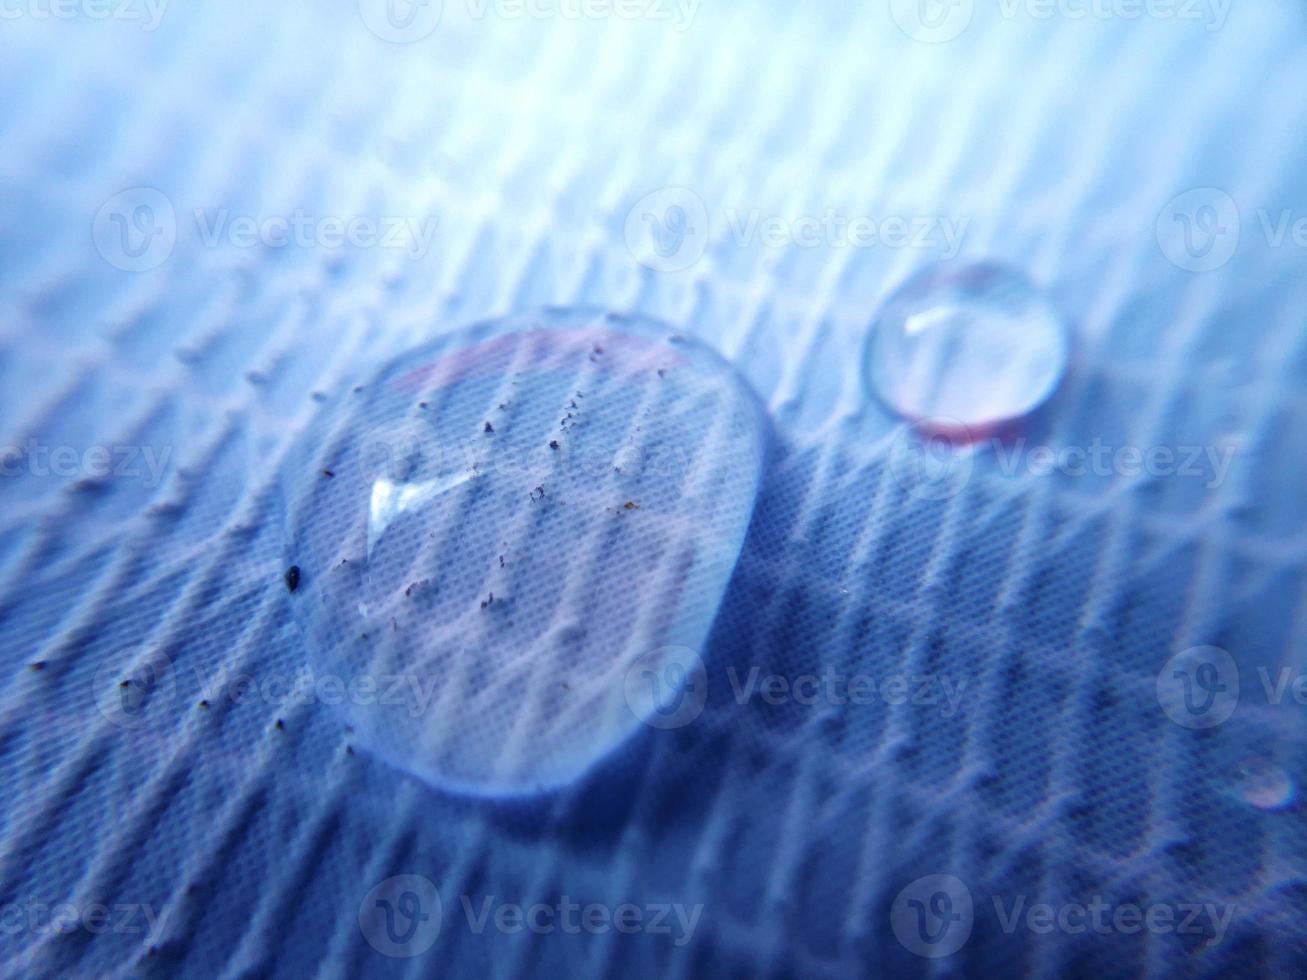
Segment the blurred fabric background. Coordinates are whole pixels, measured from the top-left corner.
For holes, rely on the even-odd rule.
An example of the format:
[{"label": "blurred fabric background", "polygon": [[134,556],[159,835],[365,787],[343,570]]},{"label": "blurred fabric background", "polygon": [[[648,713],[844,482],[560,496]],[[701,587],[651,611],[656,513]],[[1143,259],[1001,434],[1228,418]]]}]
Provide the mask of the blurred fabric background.
[{"label": "blurred fabric background", "polygon": [[[168,911],[155,929],[40,929],[24,911],[0,922],[5,975],[865,976],[1022,971],[1042,975],[1283,975],[1307,968],[1307,837],[1293,787],[1307,775],[1302,703],[1268,695],[1264,681],[1307,671],[1303,600],[1307,479],[1307,233],[1307,12],[1300,3],[1103,4],[654,2],[603,7],[446,1],[441,5],[25,2],[0,14],[0,549],[0,907],[133,905]],[[496,804],[443,794],[354,748],[331,708],[221,696],[227,677],[293,676],[306,659],[283,580],[279,461],[321,407],[409,347],[477,320],[548,305],[584,305],[656,317],[720,350],[769,407],[774,449],[743,551],[707,647],[708,705],[694,725],[644,735],[612,765],[543,800]],[[938,500],[910,492],[887,466],[900,424],[865,392],[859,359],[879,302],[919,267],[983,260],[1006,264],[1037,284],[1067,320],[1075,353],[1059,393],[1021,432],[1034,444],[1232,449],[1222,479],[1004,471],[995,451],[977,451],[964,489]],[[739,704],[721,670],[946,678],[966,683],[958,706],[884,701],[857,707]],[[702,907],[691,935],[474,931],[463,904],[558,902]],[[1001,906],[1093,902],[1232,909],[1224,931],[1005,929]],[[1238,668],[1239,704],[1226,721],[1197,729],[1174,723],[1158,702],[1159,677],[1174,654],[1203,644],[1227,650]],[[444,921],[420,956],[389,958],[360,926],[359,909],[380,881],[405,874],[435,883]],[[958,950],[934,959],[897,934],[895,900],[924,875],[952,875],[975,904]],[[140,726],[117,725],[96,699],[145,649],[164,651],[174,670]],[[766,235],[829,214],[875,221],[875,243]],[[1249,793],[1248,773],[1275,773],[1281,793]],[[646,213],[680,236],[660,250]]]}]

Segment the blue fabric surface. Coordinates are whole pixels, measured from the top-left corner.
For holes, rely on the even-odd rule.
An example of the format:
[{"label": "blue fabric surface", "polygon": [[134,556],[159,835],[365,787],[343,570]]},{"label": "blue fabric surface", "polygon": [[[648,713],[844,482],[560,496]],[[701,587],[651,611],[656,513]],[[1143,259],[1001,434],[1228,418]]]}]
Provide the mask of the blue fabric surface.
[{"label": "blue fabric surface", "polygon": [[[1251,806],[1241,772],[1255,759],[1299,784],[1307,776],[1302,703],[1267,697],[1263,680],[1307,671],[1303,623],[1307,427],[1306,250],[1291,229],[1307,212],[1305,11],[1300,4],[1176,5],[1174,16],[1038,14],[1041,4],[955,3],[941,22],[900,3],[645,5],[647,17],[547,15],[451,2],[395,39],[368,3],[168,6],[42,17],[40,4],[7,8],[0,37],[0,548],[0,972],[15,976],[503,976],[1222,975],[1287,975],[1307,970],[1307,837],[1298,805]],[[720,352],[768,407],[770,455],[739,559],[703,648],[708,700],[691,724],[649,732],[560,791],[503,802],[448,794],[368,753],[332,705],[288,703],[259,683],[294,679],[310,659],[284,582],[282,466],[304,431],[396,355],[476,321],[553,306],[611,309],[657,319]],[[979,445],[946,493],[923,493],[894,465],[904,427],[866,394],[859,361],[878,304],[914,271],[933,261],[994,261],[1021,270],[1068,319],[1074,356],[1058,394],[999,446],[1232,448],[1228,471],[1189,478],[1007,467],[997,445]],[[1003,927],[1017,900],[1061,909],[1094,903],[1231,909],[1224,932]],[[668,932],[475,929],[481,908],[559,902],[700,911]],[[1241,694],[1230,717],[1198,729],[1173,722],[1158,691],[1173,655],[1203,644],[1229,652]],[[762,675],[926,679],[931,700],[881,695],[859,704],[736,697],[753,667]],[[945,893],[962,915],[957,880],[972,903],[967,937],[949,956],[914,941],[899,912]],[[379,914],[415,901],[428,919],[409,918],[425,947],[390,948]],[[874,218],[878,240],[852,245],[846,230],[795,238],[796,221]],[[109,927],[50,930],[34,908],[108,909]],[[1196,248],[1177,213],[1218,238]]]}]

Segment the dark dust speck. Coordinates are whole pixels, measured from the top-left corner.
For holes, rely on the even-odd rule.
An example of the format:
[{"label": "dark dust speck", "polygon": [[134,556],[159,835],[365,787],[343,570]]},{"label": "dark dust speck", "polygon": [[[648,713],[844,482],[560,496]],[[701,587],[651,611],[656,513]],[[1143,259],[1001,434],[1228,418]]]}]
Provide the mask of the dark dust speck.
[{"label": "dark dust speck", "polygon": [[354,393],[361,393],[363,390],[363,386],[359,385],[354,387],[353,390]]},{"label": "dark dust speck", "polygon": [[494,433],[494,428],[490,421],[485,421],[484,426],[484,433]]},{"label": "dark dust speck", "polygon": [[557,440],[551,440],[549,443],[549,447],[554,450],[559,449],[559,444]]},{"label": "dark dust speck", "polygon": [[329,479],[334,478],[335,475],[333,471],[329,469],[323,469],[322,472],[322,476]]},{"label": "dark dust speck", "polygon": [[280,731],[284,731],[285,727],[284,723],[282,719],[277,719],[275,723],[275,728]]},{"label": "dark dust speck", "polygon": [[428,403],[425,401],[420,401],[418,407],[421,409],[425,409],[428,407]]},{"label": "dark dust speck", "polygon": [[639,509],[639,505],[637,503],[628,500],[623,504],[623,508],[628,511]]},{"label": "dark dust speck", "polygon": [[209,708],[210,704],[207,699],[203,699],[198,702],[198,706],[203,709]]},{"label": "dark dust speck", "polygon": [[481,608],[484,609],[491,605],[494,601],[494,597],[493,592],[490,592],[487,599],[481,602]]},{"label": "dark dust speck", "polygon": [[502,554],[498,556],[499,565],[501,568],[505,566],[505,560]]},{"label": "dark dust speck", "polygon": [[298,587],[300,580],[300,568],[296,565],[292,565],[286,571],[284,575],[284,579],[289,592],[295,592]]},{"label": "dark dust speck", "polygon": [[38,672],[44,670],[46,665],[45,661],[36,661],[29,665],[30,669]]}]

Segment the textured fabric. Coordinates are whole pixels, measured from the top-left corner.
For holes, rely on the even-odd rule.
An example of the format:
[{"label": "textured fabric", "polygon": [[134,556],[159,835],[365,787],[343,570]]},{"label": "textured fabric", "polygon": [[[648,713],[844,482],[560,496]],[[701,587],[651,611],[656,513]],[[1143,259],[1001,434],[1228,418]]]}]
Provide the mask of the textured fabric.
[{"label": "textured fabric", "polygon": [[[169,911],[158,930],[41,930],[8,912],[0,949],[6,975],[815,976],[978,974],[1281,975],[1307,970],[1307,838],[1299,808],[1250,806],[1236,778],[1250,755],[1303,779],[1303,705],[1264,696],[1259,672],[1307,669],[1303,624],[1307,424],[1304,250],[1277,222],[1305,209],[1303,5],[1244,2],[1203,17],[1036,15],[1039,4],[959,4],[966,21],[913,20],[905,4],[717,3],[689,18],[540,16],[448,2],[425,36],[384,39],[373,4],[175,4],[150,21],[6,8],[0,46],[0,437],[8,473],[0,482],[0,905],[146,906]],[[313,595],[286,590],[285,465],[332,406],[404,352],[481,320],[553,306],[636,312],[720,352],[767,407],[770,451],[741,551],[702,649],[708,700],[692,723],[651,732],[559,791],[503,801],[450,793],[366,750],[337,706],[284,696],[311,658],[293,603]],[[944,493],[924,493],[894,465],[901,426],[865,391],[859,360],[879,301],[934,259],[1005,263],[1045,290],[1072,330],[1073,361],[1053,401],[1011,436],[1030,445],[1236,448],[1223,480],[1033,471],[984,444]],[[1235,914],[1219,943],[1190,932],[1005,929],[994,905],[1232,903]],[[693,931],[475,931],[464,905],[558,903],[702,906]],[[1174,654],[1203,644],[1229,651],[1244,693],[1230,719],[1200,730],[1173,723],[1158,698],[1159,673]],[[948,679],[960,701],[879,695],[859,705],[738,698],[733,680],[760,675]],[[917,880],[933,874],[961,881],[973,904],[971,934],[950,957],[920,956],[896,929]],[[827,214],[876,220],[876,243],[775,241],[760,226]],[[420,955],[394,959],[377,916],[435,903],[442,902],[440,929]],[[1215,250],[1187,247],[1178,213],[1224,234]],[[592,559],[581,547],[559,556],[560,578]],[[908,243],[884,238],[886,218],[906,220]]]}]

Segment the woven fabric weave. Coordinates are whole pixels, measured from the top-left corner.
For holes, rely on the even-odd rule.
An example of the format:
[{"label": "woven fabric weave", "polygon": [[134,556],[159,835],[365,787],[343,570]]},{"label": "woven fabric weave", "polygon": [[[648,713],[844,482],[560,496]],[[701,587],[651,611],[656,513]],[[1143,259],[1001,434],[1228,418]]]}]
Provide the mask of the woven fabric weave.
[{"label": "woven fabric weave", "polygon": [[[648,3],[646,18],[526,14],[446,0],[438,25],[420,39],[378,37],[368,4],[176,5],[142,18],[38,15],[25,6],[0,29],[0,440],[6,451],[0,502],[0,907],[0,973],[16,976],[842,976],[1025,972],[1040,975],[1286,975],[1307,970],[1307,838],[1299,808],[1258,809],[1231,788],[1249,756],[1305,779],[1303,705],[1265,696],[1262,677],[1307,669],[1303,624],[1307,426],[1306,253],[1291,231],[1306,207],[1307,13],[1300,4],[1175,5],[1176,16],[1037,16],[1039,4],[973,4],[958,36],[913,38],[900,4]],[[644,734],[630,751],[550,794],[508,801],[459,796],[357,748],[341,712],[323,703],[289,704],[259,683],[298,676],[311,655],[285,584],[284,465],[325,411],[399,355],[475,322],[553,306],[599,308],[653,318],[720,353],[766,405],[771,448],[742,547],[703,647],[708,700],[691,725]],[[1060,391],[1017,434],[1027,445],[1234,449],[1228,471],[1189,479],[1008,467],[993,446],[974,452],[965,484],[945,497],[913,493],[891,466],[901,425],[865,392],[859,359],[878,303],[918,268],[936,260],[1005,263],[1038,284],[1067,319],[1075,353]],[[1234,907],[1226,932],[1007,930],[999,912],[1031,903]],[[1230,653],[1243,693],[1228,721],[1200,730],[1174,724],[1158,701],[1158,674],[1176,653],[1205,644]],[[895,900],[931,874],[961,881],[973,905],[970,937],[948,958],[924,958],[896,933]],[[559,904],[701,909],[668,931],[505,931],[476,918],[488,906]],[[1194,190],[1236,205],[1235,245],[1222,265],[1177,250],[1166,217]],[[406,874],[434,884],[443,912],[421,955],[393,959],[369,923],[426,886],[376,888]],[[878,693],[861,705],[738,697],[754,667],[760,676],[870,677]],[[907,243],[773,242],[764,230],[826,215],[904,219]],[[156,929],[37,929],[29,909],[61,903],[168,910]],[[671,263],[628,226],[678,205],[694,253]],[[558,557],[561,577],[596,560],[580,546]],[[144,713],[124,709],[144,676]],[[170,218],[150,236],[141,209]]]}]

